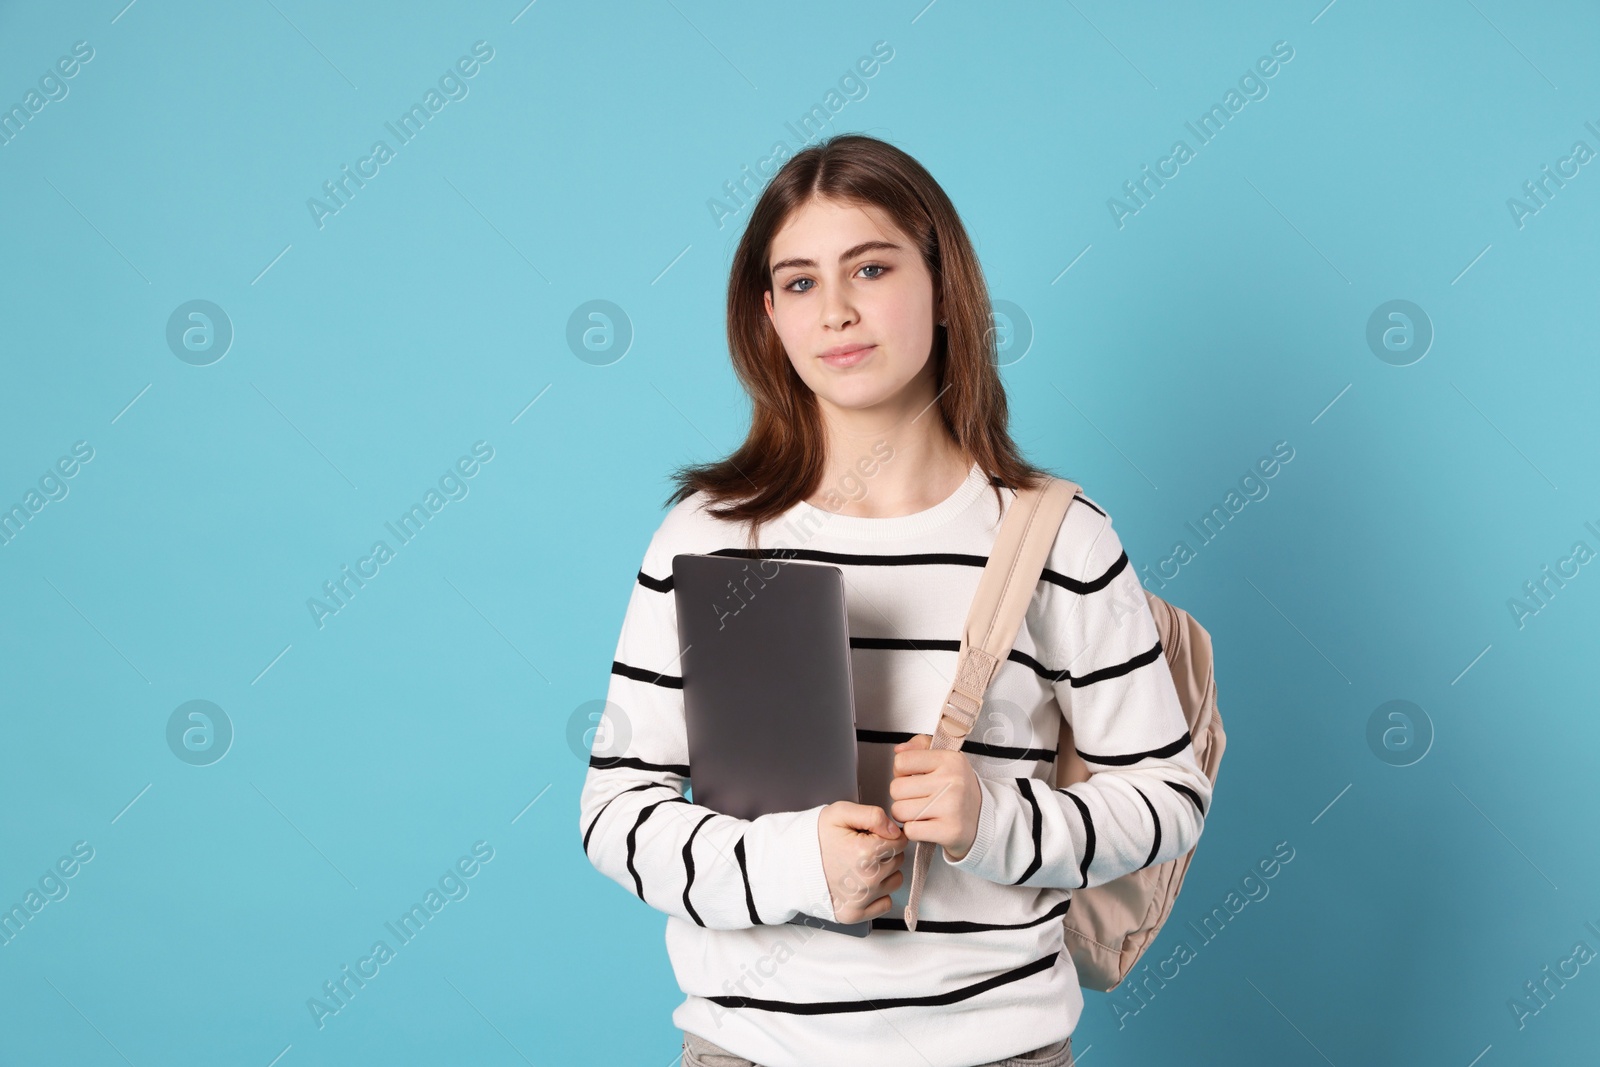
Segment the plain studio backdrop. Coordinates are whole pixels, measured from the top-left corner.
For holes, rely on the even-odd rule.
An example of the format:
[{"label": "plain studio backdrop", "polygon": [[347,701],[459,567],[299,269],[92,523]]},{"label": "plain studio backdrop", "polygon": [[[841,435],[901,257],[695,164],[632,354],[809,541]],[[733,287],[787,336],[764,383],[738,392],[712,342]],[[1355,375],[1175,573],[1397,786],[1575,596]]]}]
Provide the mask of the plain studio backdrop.
[{"label": "plain studio backdrop", "polygon": [[1583,3],[1298,3],[757,5],[689,0],[384,5],[100,0],[0,7],[0,668],[1,1060],[82,1064],[669,1063],[679,1051],[662,917],[590,867],[575,829],[578,794],[624,608],[674,464],[725,455],[742,437],[747,410],[726,358],[723,306],[729,257],[764,177],[808,139],[853,129],[889,139],[922,161],[951,194],[984,259],[1018,442],[1106,505],[1146,586],[1194,614],[1213,634],[1228,748],[1202,844],[1139,995],[1090,993],[1073,1048],[1097,1067],[1157,1063],[1544,1065],[1590,1056],[1600,996],[1594,637],[1600,620],[1596,240],[1600,232],[1600,15]]}]

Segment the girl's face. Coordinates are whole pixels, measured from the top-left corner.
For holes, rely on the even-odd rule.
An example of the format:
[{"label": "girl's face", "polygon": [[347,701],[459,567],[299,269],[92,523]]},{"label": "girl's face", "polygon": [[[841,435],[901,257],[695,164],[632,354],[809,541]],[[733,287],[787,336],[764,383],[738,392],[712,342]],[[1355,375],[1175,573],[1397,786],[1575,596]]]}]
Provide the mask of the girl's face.
[{"label": "girl's face", "polygon": [[[770,286],[764,297],[765,309],[794,368],[826,408],[866,410],[900,399],[926,405],[932,394],[931,353],[935,320],[941,316],[932,278],[912,240],[879,208],[815,199],[795,211],[773,238],[769,258]],[[907,385],[926,377],[912,395]]]}]

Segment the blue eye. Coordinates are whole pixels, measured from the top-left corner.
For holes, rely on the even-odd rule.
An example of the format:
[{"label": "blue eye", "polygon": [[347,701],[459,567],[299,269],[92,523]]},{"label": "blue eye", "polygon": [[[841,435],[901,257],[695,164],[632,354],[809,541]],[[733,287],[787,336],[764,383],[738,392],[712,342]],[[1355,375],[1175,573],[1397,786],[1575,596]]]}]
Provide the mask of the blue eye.
[{"label": "blue eye", "polygon": [[[807,292],[816,284],[811,278],[799,277],[783,286],[783,290],[799,293]],[[882,277],[891,268],[886,265],[878,264],[868,264],[859,269],[863,271],[875,271],[880,272],[866,276],[868,280],[875,280]],[[807,288],[798,288],[802,283],[810,283]]]}]

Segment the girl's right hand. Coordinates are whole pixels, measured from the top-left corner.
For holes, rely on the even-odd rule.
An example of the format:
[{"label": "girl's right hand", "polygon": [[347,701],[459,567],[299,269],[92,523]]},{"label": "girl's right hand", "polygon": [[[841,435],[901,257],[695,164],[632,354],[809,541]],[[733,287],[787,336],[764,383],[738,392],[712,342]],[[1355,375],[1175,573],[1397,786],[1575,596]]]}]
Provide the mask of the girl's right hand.
[{"label": "girl's right hand", "polygon": [[819,815],[818,831],[824,870],[836,919],[839,923],[855,923],[883,915],[892,905],[889,895],[904,882],[901,867],[907,839],[903,831],[881,807],[845,801],[828,804]]}]

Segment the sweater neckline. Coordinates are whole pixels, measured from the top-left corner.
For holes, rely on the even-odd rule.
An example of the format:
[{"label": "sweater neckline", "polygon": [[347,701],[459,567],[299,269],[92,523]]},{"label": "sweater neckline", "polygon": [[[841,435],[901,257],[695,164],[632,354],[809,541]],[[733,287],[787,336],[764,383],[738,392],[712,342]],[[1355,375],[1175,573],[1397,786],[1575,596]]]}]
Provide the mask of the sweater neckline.
[{"label": "sweater neckline", "polygon": [[964,512],[978,499],[989,483],[978,463],[974,462],[965,480],[945,499],[929,508],[903,516],[870,517],[839,514],[822,509],[802,500],[794,505],[789,514],[801,528],[812,529],[824,536],[873,541],[890,541],[922,534],[944,525]]}]

